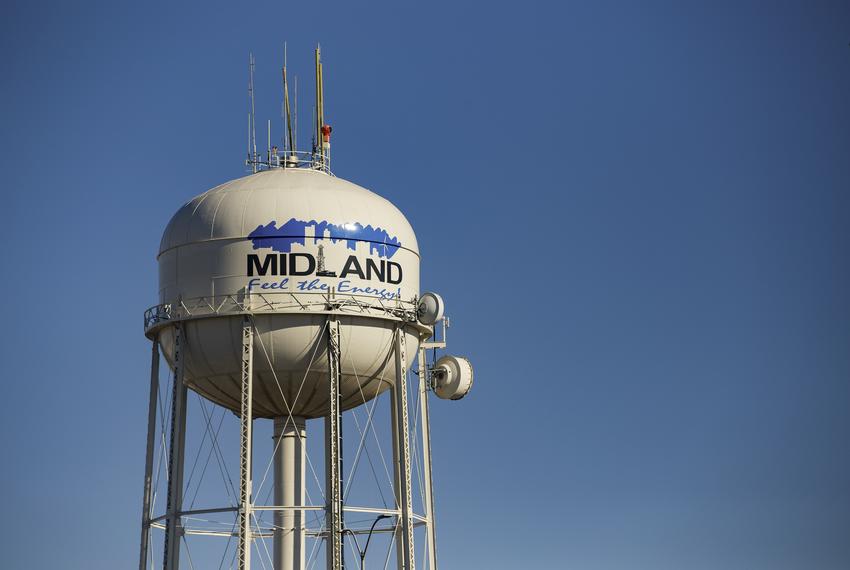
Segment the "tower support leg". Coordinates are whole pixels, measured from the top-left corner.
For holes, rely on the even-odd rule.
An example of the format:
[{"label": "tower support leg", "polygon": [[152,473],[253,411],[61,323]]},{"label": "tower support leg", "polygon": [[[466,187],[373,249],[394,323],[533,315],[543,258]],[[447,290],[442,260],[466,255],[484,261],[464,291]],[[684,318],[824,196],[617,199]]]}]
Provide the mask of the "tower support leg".
[{"label": "tower support leg", "polygon": [[251,532],[252,484],[252,434],[253,416],[252,412],[253,396],[253,323],[251,315],[246,314],[243,318],[242,329],[241,388],[240,447],[240,491],[238,545],[238,570],[250,570],[251,545],[252,541]]},{"label": "tower support leg", "polygon": [[[274,500],[276,506],[295,507],[303,506],[305,502],[306,448],[306,420],[301,417],[276,417],[274,421],[274,440],[275,444],[274,463]],[[305,570],[305,510],[288,509],[275,511],[274,552],[274,570]]]},{"label": "tower support leg", "polygon": [[139,570],[146,570],[149,553],[150,527],[153,459],[155,446],[157,410],[159,385],[159,365],[160,359],[158,339],[154,338],[152,342],[150,386],[148,421],[143,498]]},{"label": "tower support leg", "polygon": [[406,345],[404,327],[400,326],[396,329],[395,352],[395,383],[392,389],[392,404],[391,409],[393,441],[393,458],[396,502],[401,514],[395,532],[398,569],[414,570],[415,566],[413,531],[410,448],[409,433],[409,413],[408,409]]},{"label": "tower support leg", "polygon": [[326,557],[328,570],[342,570],[344,565],[343,555],[343,537],[342,532],[344,527],[342,490],[343,486],[342,441],[342,416],[340,386],[341,373],[340,358],[340,334],[339,323],[333,315],[328,318],[327,344],[329,379],[329,411],[325,421],[325,445],[326,461],[325,465],[326,483]]},{"label": "tower support leg", "polygon": [[428,393],[428,384],[426,360],[426,351],[425,347],[420,347],[418,358],[419,386],[420,418],[422,445],[424,501],[426,523],[428,562],[428,569],[433,570],[437,569],[436,552],[436,540],[431,457],[431,447]]},{"label": "tower support leg", "polygon": [[179,323],[174,325],[173,377],[173,385],[168,473],[169,473],[167,498],[165,542],[164,547],[164,570],[178,570],[180,561],[180,540],[182,536],[182,521],[181,516],[183,493],[184,461],[186,430],[187,388],[184,381],[184,349],[185,339],[183,325]]}]

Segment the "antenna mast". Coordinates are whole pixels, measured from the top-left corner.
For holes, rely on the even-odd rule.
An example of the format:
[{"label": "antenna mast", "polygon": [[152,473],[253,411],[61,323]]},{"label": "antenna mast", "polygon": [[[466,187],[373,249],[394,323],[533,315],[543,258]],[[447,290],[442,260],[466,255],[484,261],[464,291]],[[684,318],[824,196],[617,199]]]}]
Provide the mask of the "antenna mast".
[{"label": "antenna mast", "polygon": [[284,99],[286,122],[286,126],[288,139],[287,143],[289,152],[292,153],[295,151],[291,113],[289,100],[287,74],[286,72],[287,62],[287,48],[285,42],[284,47],[284,64],[282,70],[282,79],[283,83]]},{"label": "antenna mast", "polygon": [[[255,86],[254,82],[255,62],[253,52],[249,52],[248,106],[248,132],[246,165],[251,165],[251,172],[256,173],[268,168],[280,168],[299,167],[300,162],[297,157],[297,137],[298,85],[297,76],[294,76],[294,108],[290,102],[290,79],[287,72],[288,64],[288,46],[284,41],[284,60],[281,72],[283,95],[281,114],[283,133],[281,137],[280,147],[271,143],[271,120],[267,126],[267,155],[265,159],[261,159],[257,151],[255,95]],[[313,128],[311,157],[309,161],[303,163],[303,166],[330,173],[330,144],[331,126],[325,123],[324,106],[323,65],[321,59],[321,50],[318,44],[315,50],[316,92],[315,101],[312,107],[313,114],[312,118]]]},{"label": "antenna mast", "polygon": [[249,55],[249,83],[248,87],[250,102],[249,125],[249,150],[253,173],[257,173],[257,160],[256,139],[255,116],[254,93],[254,57],[251,52]]},{"label": "antenna mast", "polygon": [[[317,148],[316,132],[314,128],[312,136],[312,150],[313,158],[315,159]],[[316,117],[316,107],[315,103],[311,106],[312,120],[315,125]]]},{"label": "antenna mast", "polygon": [[318,44],[315,52],[316,66],[316,123],[315,138],[319,155],[318,162],[319,169],[328,171],[330,159],[330,141],[331,127],[325,123],[324,118],[323,70],[321,59],[320,47]]},{"label": "antenna mast", "polygon": [[251,141],[252,125],[252,112],[250,102],[252,98],[251,69],[251,56],[249,53],[249,73],[248,90],[247,129],[247,140],[246,159],[245,164],[248,165],[252,163]]},{"label": "antenna mast", "polygon": [[318,164],[323,169],[325,165],[325,155],[322,140],[322,127],[324,123],[323,108],[323,85],[322,68],[320,46],[317,45],[315,52],[316,91],[316,124],[315,139],[317,142],[317,150],[319,154]]}]

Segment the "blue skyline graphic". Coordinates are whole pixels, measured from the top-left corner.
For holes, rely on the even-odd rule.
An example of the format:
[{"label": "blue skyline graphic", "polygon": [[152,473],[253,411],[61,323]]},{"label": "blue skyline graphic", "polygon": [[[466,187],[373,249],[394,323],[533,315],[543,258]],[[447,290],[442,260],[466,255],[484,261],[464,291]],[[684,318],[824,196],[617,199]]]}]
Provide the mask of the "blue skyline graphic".
[{"label": "blue skyline graphic", "polygon": [[[306,228],[313,226],[315,237],[311,238],[314,244],[324,239],[329,239],[334,243],[344,239],[348,249],[355,251],[357,242],[369,242],[370,254],[376,254],[383,258],[392,258],[402,244],[395,236],[390,236],[388,232],[382,228],[358,223],[334,224],[327,221],[318,221],[314,220],[306,221],[292,218],[278,227],[275,220],[265,225],[260,225],[247,236],[252,240],[253,249],[270,248],[277,252],[286,253],[290,252],[293,244],[306,245]],[[325,236],[325,230],[329,231],[329,236]]]}]

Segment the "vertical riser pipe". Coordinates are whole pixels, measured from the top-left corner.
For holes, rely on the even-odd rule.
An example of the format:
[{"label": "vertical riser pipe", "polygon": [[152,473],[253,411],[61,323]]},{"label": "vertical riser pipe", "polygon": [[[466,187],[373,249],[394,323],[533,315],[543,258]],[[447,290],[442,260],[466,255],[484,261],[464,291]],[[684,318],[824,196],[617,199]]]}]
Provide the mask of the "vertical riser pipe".
[{"label": "vertical riser pipe", "polygon": [[[290,418],[279,417],[274,419],[274,443],[275,447],[274,460],[274,504],[279,507],[303,506],[305,502],[306,446],[306,420],[300,417]],[[275,511],[274,554],[274,570],[303,570],[305,566],[305,511],[287,509]]]}]

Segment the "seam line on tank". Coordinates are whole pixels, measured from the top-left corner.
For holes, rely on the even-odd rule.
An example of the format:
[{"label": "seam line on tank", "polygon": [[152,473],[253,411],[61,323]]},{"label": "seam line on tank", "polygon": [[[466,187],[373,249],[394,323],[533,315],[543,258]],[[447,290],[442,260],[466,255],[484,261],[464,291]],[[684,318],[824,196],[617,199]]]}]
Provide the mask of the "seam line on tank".
[{"label": "seam line on tank", "polygon": [[[230,240],[233,241],[250,241],[252,238],[244,237],[220,237],[216,238],[212,238],[190,242],[170,247],[158,253],[157,260],[164,254],[174,249],[194,244],[204,243],[216,241]],[[395,246],[399,249],[402,249],[414,254],[419,258],[421,258],[420,254],[404,246]],[[392,245],[383,243],[370,240],[355,240],[361,243],[374,243],[382,245]],[[268,236],[273,238],[286,237],[312,239],[312,237],[304,236]],[[339,242],[348,238],[339,238]],[[320,238],[323,239],[332,239],[330,238]]]},{"label": "seam line on tank", "polygon": [[216,206],[210,225],[210,239],[214,239],[215,223],[218,211],[225,198],[227,197],[228,193],[222,193],[222,198]]}]

